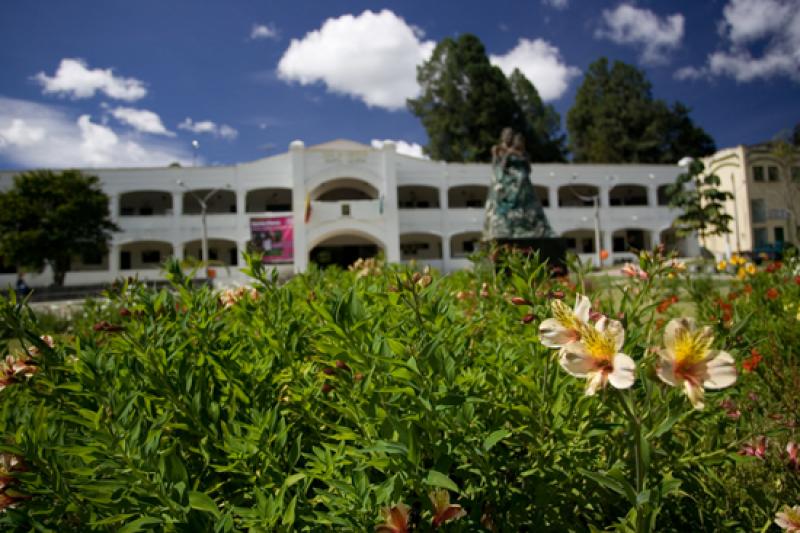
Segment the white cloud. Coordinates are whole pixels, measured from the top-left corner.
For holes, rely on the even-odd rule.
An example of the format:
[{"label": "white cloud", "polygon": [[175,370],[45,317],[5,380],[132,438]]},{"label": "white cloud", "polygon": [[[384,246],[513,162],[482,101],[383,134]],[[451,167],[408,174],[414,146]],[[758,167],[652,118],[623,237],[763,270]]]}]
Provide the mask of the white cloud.
[{"label": "white cloud", "polygon": [[559,10],[563,10],[567,8],[570,0],[542,0],[542,4],[548,6],[552,7]]},{"label": "white cloud", "polygon": [[0,149],[7,146],[16,145],[21,147],[25,147],[36,144],[44,138],[46,131],[42,128],[31,125],[23,119],[19,118],[13,118],[10,124],[7,128],[0,130]]},{"label": "white cloud", "polygon": [[35,80],[41,84],[44,93],[53,93],[67,95],[77,99],[93,97],[99,91],[111,98],[127,101],[133,101],[143,98],[147,93],[144,83],[134,78],[126,78],[115,76],[112,69],[89,69],[83,59],[65,58],[60,61],[58,69],[52,77],[40,72],[34,76]]},{"label": "white cloud", "polygon": [[191,161],[191,154],[184,148],[172,141],[161,140],[157,141],[136,139],[130,135],[118,134],[108,126],[92,122],[90,115],[81,115],[76,119],[61,109],[24,100],[0,97],[0,156],[15,164],[26,167],[51,167],[56,168],[110,166],[165,166],[176,161],[184,163]]},{"label": "white cloud", "polygon": [[677,79],[693,79],[701,77],[729,76],[740,82],[784,76],[800,82],[800,0],[730,0],[723,10],[723,17],[718,26],[723,43],[720,49],[708,55],[706,63],[699,67],[685,67],[674,73]]},{"label": "white cloud", "polygon": [[387,139],[383,140],[375,139],[371,139],[371,146],[377,149],[381,149],[386,142],[394,143],[398,154],[405,155],[418,158],[429,159],[429,156],[424,155],[422,146],[417,143],[411,143],[401,140],[393,140]]},{"label": "white cloud", "polygon": [[226,124],[218,124],[209,120],[195,122],[190,118],[188,117],[178,125],[178,128],[192,132],[202,134],[210,134],[216,137],[220,137],[224,139],[231,140],[235,139],[238,135],[238,131],[232,127]]},{"label": "white cloud", "polygon": [[250,39],[254,40],[263,39],[278,39],[279,33],[277,29],[272,23],[266,25],[262,24],[254,24],[251,30]]},{"label": "white cloud", "polygon": [[667,62],[669,52],[679,47],[684,34],[684,17],[680,13],[668,16],[660,17],[650,10],[623,3],[619,5],[613,10],[603,10],[603,25],[596,31],[595,36],[599,38],[607,38],[618,44],[628,44],[643,47],[641,59],[644,64],[658,64]]},{"label": "white cloud", "polygon": [[499,67],[506,75],[510,75],[514,68],[518,68],[535,86],[544,101],[551,101],[560,98],[568,87],[571,80],[580,74],[580,69],[566,64],[562,59],[558,48],[541,39],[534,40],[520,39],[516,47],[505,54],[500,56],[490,55],[490,62]]},{"label": "white cloud", "polygon": [[125,107],[117,107],[110,110],[111,115],[121,122],[141,132],[146,133],[174,137],[175,133],[166,129],[157,113],[148,110]]},{"label": "white cloud", "polygon": [[416,79],[416,66],[429,58],[435,46],[434,41],[423,41],[424,34],[420,29],[410,25],[391,11],[385,10],[378,13],[366,11],[357,16],[349,15],[327,19],[319,29],[308,33],[301,39],[293,39],[280,60],[277,69],[278,76],[285,81],[293,81],[305,85],[321,82],[332,92],[348,95],[363,101],[369,106],[381,107],[393,110],[405,108],[406,98],[417,96],[419,89]]}]

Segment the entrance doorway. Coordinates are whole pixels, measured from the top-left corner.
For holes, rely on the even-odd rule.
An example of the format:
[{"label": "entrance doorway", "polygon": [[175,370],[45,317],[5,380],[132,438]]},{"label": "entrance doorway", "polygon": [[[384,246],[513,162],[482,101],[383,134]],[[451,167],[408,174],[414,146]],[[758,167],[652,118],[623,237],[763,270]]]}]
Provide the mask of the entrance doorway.
[{"label": "entrance doorway", "polygon": [[358,235],[340,235],[324,240],[312,249],[309,255],[309,260],[321,267],[336,266],[346,268],[354,263],[360,258],[365,259],[377,256],[381,250],[380,246],[371,240]]}]

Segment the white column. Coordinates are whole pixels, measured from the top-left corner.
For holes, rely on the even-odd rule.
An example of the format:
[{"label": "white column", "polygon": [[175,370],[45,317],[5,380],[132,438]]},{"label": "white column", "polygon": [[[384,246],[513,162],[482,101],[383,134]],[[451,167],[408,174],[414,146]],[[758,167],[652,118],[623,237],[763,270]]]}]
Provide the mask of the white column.
[{"label": "white column", "polygon": [[117,222],[119,221],[119,194],[111,194],[107,197],[109,197],[109,211],[112,221]]},{"label": "white column", "polygon": [[382,167],[384,206],[383,218],[384,222],[384,235],[385,253],[387,262],[395,263],[400,262],[399,222],[395,159],[396,151],[394,143],[390,142],[385,142],[382,148]]},{"label": "white column", "polygon": [[449,272],[449,264],[451,257],[450,240],[447,234],[443,232],[442,235],[442,272],[445,273]]},{"label": "white column", "polygon": [[612,231],[607,229],[602,229],[602,237],[603,249],[607,250],[609,254],[608,264],[613,264],[614,258]]},{"label": "white column", "polygon": [[657,188],[656,184],[647,186],[647,190],[648,206],[651,207],[658,207]]},{"label": "white column", "polygon": [[600,207],[610,207],[610,202],[609,194],[611,188],[607,186],[599,186],[598,189],[599,195]]},{"label": "white column", "polygon": [[183,191],[178,191],[176,192],[172,192],[172,226],[171,230],[174,253],[174,257],[180,261],[184,260],[184,253],[182,239],[182,233],[181,220],[183,209]]},{"label": "white column", "polygon": [[114,244],[109,245],[109,272],[112,278],[116,278],[119,276],[120,266],[120,245]]},{"label": "white column", "polygon": [[307,268],[310,250],[307,250],[307,237],[306,233],[305,214],[306,195],[304,161],[304,143],[298,139],[291,143],[289,147],[292,183],[293,227],[293,239],[294,255],[293,260],[295,273],[304,272]]},{"label": "white column", "polygon": [[558,202],[558,188],[560,187],[555,184],[548,186],[548,191],[549,209],[556,209],[559,207]]},{"label": "white column", "polygon": [[448,203],[448,186],[446,182],[446,175],[439,187],[439,196],[440,210],[445,211],[449,208]]}]

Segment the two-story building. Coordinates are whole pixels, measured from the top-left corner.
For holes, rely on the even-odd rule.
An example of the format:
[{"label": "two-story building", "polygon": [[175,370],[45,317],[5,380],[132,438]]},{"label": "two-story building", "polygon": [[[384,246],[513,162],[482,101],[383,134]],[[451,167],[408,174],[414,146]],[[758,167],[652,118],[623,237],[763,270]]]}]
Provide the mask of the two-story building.
[{"label": "two-story building", "polygon": [[[288,152],[247,163],[216,167],[96,168],[85,171],[98,177],[110,200],[110,214],[122,231],[115,234],[107,256],[76,258],[65,282],[70,285],[108,281],[121,276],[137,275],[148,280],[161,277],[160,266],[167,257],[200,258],[202,240],[201,206],[197,199],[205,197],[209,258],[227,266],[216,269],[220,278],[240,276],[241,255],[253,237],[252,222],[280,218],[291,225],[293,256],[277,267],[283,271],[304,272],[310,261],[339,262],[381,251],[389,262],[416,260],[446,272],[469,266],[468,258],[480,241],[491,171],[489,164],[463,164],[438,162],[398,154],[391,142],[378,149],[343,139],[307,148],[302,141],[291,142]],[[602,164],[533,164],[531,178],[554,231],[568,239],[570,249],[589,261],[596,257],[595,230],[599,229],[601,248],[609,252],[608,264],[632,258],[631,249],[651,248],[662,242],[686,256],[697,254],[696,242],[677,239],[670,227],[676,214],[667,207],[666,188],[682,170],[676,165]],[[14,267],[6,264],[0,276],[0,287],[14,281]],[[30,285],[50,283],[51,274],[27,274]],[[9,188],[15,171],[0,172],[0,188]]]}]

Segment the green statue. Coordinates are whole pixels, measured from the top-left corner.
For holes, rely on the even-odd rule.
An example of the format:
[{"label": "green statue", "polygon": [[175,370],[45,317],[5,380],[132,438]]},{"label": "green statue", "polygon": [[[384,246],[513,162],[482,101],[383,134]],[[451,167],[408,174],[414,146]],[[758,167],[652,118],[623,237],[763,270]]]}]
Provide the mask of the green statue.
[{"label": "green statue", "polygon": [[483,235],[483,241],[491,241],[511,239],[553,238],[557,235],[552,230],[530,180],[530,162],[524,148],[525,144],[523,136],[509,128],[504,128],[501,134],[500,142],[492,148],[492,166],[493,174],[486,205],[486,216]]}]

